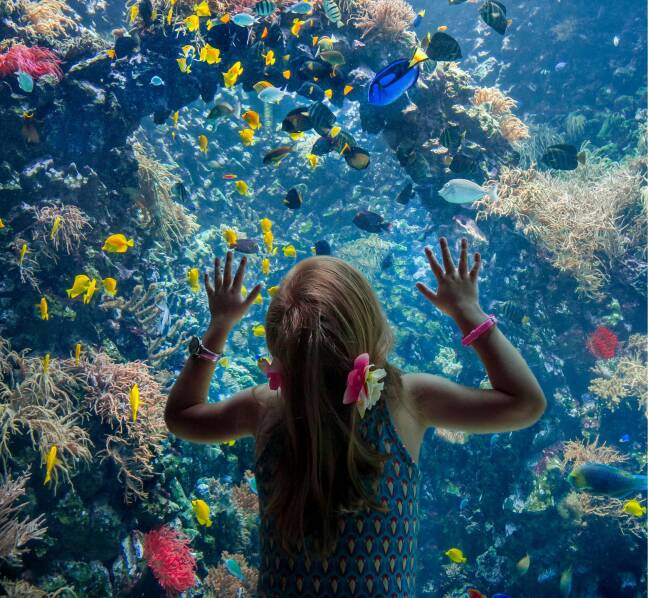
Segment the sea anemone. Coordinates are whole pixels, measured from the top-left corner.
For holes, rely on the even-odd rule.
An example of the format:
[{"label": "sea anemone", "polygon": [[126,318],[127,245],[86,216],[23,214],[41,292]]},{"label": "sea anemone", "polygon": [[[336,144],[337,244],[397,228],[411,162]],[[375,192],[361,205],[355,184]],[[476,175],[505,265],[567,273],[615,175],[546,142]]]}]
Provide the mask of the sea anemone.
[{"label": "sea anemone", "polygon": [[597,358],[607,360],[611,359],[615,356],[618,345],[618,339],[615,333],[604,326],[599,326],[589,337],[587,341],[587,347],[591,354]]},{"label": "sea anemone", "polygon": [[36,46],[29,48],[21,44],[13,45],[6,53],[0,55],[0,77],[5,77],[14,74],[18,71],[22,71],[35,78],[39,78],[45,75],[51,75],[60,80],[63,75],[60,67],[61,61],[54,52],[44,47]]},{"label": "sea anemone", "polygon": [[183,592],[193,587],[196,581],[195,573],[196,561],[189,548],[189,539],[178,531],[168,526],[164,526],[156,530],[153,530],[145,534],[143,543],[144,547],[144,557],[160,585],[166,590],[168,595]]}]

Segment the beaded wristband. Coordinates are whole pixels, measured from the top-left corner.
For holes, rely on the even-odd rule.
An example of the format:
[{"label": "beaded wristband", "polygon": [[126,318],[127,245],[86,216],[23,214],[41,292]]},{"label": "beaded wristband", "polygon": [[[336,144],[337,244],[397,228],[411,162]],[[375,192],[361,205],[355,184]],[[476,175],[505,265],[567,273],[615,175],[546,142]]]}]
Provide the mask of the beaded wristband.
[{"label": "beaded wristband", "polygon": [[497,322],[495,315],[491,314],[488,318],[465,336],[462,339],[462,346],[468,346],[471,344],[487,331],[494,326]]}]

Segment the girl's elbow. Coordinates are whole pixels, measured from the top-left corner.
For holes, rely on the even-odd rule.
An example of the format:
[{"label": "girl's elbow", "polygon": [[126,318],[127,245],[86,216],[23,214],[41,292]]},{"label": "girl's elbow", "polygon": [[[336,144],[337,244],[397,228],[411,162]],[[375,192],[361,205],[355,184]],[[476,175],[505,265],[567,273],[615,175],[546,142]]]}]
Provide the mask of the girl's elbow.
[{"label": "girl's elbow", "polygon": [[531,397],[527,397],[525,401],[526,407],[524,414],[524,417],[526,421],[526,427],[530,427],[539,421],[545,412],[547,406],[547,402],[543,392],[539,390],[539,393],[535,394]]}]

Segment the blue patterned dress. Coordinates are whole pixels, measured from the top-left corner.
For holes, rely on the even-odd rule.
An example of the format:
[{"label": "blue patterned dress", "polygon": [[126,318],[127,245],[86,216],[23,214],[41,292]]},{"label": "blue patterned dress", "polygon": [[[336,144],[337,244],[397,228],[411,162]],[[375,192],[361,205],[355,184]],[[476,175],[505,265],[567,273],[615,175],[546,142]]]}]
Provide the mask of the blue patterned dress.
[{"label": "blue patterned dress", "polygon": [[399,438],[383,398],[372,409],[366,412],[360,432],[371,446],[383,453],[391,454],[392,458],[385,462],[383,475],[380,481],[378,498],[391,509],[386,514],[371,510],[367,513],[350,513],[339,518],[340,534],[336,551],[324,560],[307,561],[303,555],[293,560],[281,548],[272,521],[265,512],[271,473],[269,463],[278,448],[270,437],[255,465],[260,507],[260,567],[257,598],[305,598],[316,597],[331,598],[411,598],[415,596],[419,518],[419,494],[420,470]]}]

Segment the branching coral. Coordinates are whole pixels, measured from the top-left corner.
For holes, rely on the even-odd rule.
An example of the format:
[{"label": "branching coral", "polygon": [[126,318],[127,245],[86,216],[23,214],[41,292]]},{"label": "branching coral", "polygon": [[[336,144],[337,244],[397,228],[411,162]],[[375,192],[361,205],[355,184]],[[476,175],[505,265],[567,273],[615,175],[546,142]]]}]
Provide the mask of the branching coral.
[{"label": "branching coral", "polygon": [[640,192],[641,178],[639,163],[626,163],[612,167],[591,165],[572,172],[569,176],[553,175],[533,169],[525,170],[503,167],[498,182],[498,200],[494,202],[487,197],[480,201],[478,219],[488,216],[511,216],[515,221],[516,227],[533,240],[540,243],[548,250],[550,259],[555,267],[574,276],[578,283],[578,293],[596,298],[604,297],[604,285],[609,281],[609,272],[622,264],[643,241],[642,223],[646,215]]},{"label": "branching coral", "polygon": [[52,592],[47,592],[24,580],[10,580],[5,578],[0,581],[0,586],[5,592],[7,598],[68,598],[70,597],[77,598],[73,588],[65,586]]},{"label": "branching coral", "polygon": [[355,8],[355,13],[351,20],[355,26],[362,31],[362,38],[369,36],[392,41],[398,41],[408,29],[415,16],[414,10],[409,3],[404,0],[365,0],[358,2]]},{"label": "branching coral", "polygon": [[168,246],[181,243],[191,237],[199,228],[195,217],[172,199],[172,189],[180,180],[166,167],[151,157],[152,152],[148,151],[139,143],[135,143],[133,146],[138,165],[139,188],[135,200],[144,217],[142,225],[153,229],[163,243]]},{"label": "branching coral", "polygon": [[527,126],[518,118],[512,115],[504,118],[499,122],[501,135],[510,143],[513,143],[525,139],[529,137],[529,131]]},{"label": "branching coral", "polygon": [[257,514],[259,509],[258,504],[258,496],[251,491],[248,481],[244,481],[238,486],[231,487],[231,500],[238,511],[244,515]]},{"label": "branching coral", "polygon": [[[111,459],[118,471],[118,477],[124,488],[125,501],[129,502],[137,498],[145,499],[148,495],[144,488],[145,481],[153,477],[155,473],[153,459],[162,451],[162,442],[166,437],[166,426],[164,420],[164,409],[165,401],[160,384],[154,377],[149,366],[142,362],[116,363],[107,354],[97,353],[91,361],[82,367],[89,389],[83,399],[87,408],[111,429],[105,439],[105,447],[100,454],[103,459]],[[133,420],[129,397],[134,384],[138,384],[140,400],[136,420]]]},{"label": "branching coral", "polygon": [[[138,285],[133,289],[131,297],[127,299],[123,296],[107,299],[100,304],[100,308],[119,310],[116,319],[120,320],[130,317],[141,331],[147,348],[148,358],[149,363],[155,367],[159,366],[164,360],[184,346],[186,342],[186,336],[180,333],[186,318],[180,318],[171,324],[169,310],[162,307],[166,302],[166,291],[156,283],[152,283],[145,292],[143,285]],[[165,319],[169,319],[166,323],[162,321],[162,326],[158,326],[158,322]]]},{"label": "branching coral", "polygon": [[590,462],[606,464],[616,464],[628,461],[628,456],[621,453],[614,448],[608,446],[604,443],[600,444],[598,437],[590,443],[586,444],[577,440],[565,441],[562,445],[561,450],[561,454],[557,462],[562,472],[566,473],[568,469]]},{"label": "branching coral", "polygon": [[211,598],[238,598],[241,594],[240,588],[243,588],[245,595],[255,595],[258,579],[258,570],[249,566],[243,555],[239,554],[232,554],[224,551],[221,556],[224,561],[231,559],[237,562],[244,577],[244,582],[232,575],[224,564],[214,567],[209,568],[208,573],[203,582],[206,591],[205,595]]},{"label": "branching coral", "polygon": [[[89,227],[90,223],[88,215],[77,207],[73,205],[52,204],[41,207],[34,207],[35,217],[34,240],[42,242],[45,247],[52,245],[57,252],[60,246],[65,249],[66,254],[70,255],[78,249],[86,236],[85,229]],[[58,217],[58,224],[55,230],[54,226]]]},{"label": "branching coral", "polygon": [[488,106],[493,114],[501,114],[509,112],[517,106],[517,102],[511,98],[505,95],[498,88],[477,88],[473,97],[473,104],[476,106],[483,105]]},{"label": "branching coral", "polygon": [[[27,29],[38,35],[48,38],[64,36],[71,30],[77,29],[76,19],[78,18],[72,9],[62,0],[40,0],[36,1],[22,0],[19,5],[19,9],[30,24]],[[66,13],[71,14],[76,18],[69,17]]]},{"label": "branching coral", "polygon": [[605,400],[605,406],[610,410],[615,410],[623,400],[632,397],[636,398],[646,413],[648,409],[648,337],[637,334],[630,337],[620,355],[609,361],[598,361],[593,371],[597,376],[590,382],[589,391]]},{"label": "branching coral", "polygon": [[10,48],[4,54],[0,54],[0,77],[4,77],[12,75],[18,71],[22,71],[35,78],[39,78],[45,75],[52,75],[58,79],[62,79],[62,72],[59,66],[61,62],[56,55],[49,49],[37,46],[29,48],[21,44],[16,44]]},{"label": "branching coral", "polygon": [[37,540],[43,537],[48,529],[43,526],[45,519],[43,514],[34,519],[26,518],[21,519],[19,515],[24,503],[16,504],[19,499],[25,495],[25,487],[30,475],[26,474],[15,480],[8,477],[0,481],[0,560],[4,560],[16,565],[20,564],[22,555],[27,551],[26,544],[32,540]]}]

